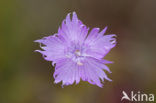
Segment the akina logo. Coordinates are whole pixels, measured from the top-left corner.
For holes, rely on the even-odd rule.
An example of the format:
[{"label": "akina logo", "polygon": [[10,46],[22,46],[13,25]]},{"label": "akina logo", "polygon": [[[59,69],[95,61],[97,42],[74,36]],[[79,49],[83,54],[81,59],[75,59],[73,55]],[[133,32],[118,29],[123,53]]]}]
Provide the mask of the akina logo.
[{"label": "akina logo", "polygon": [[122,95],[123,95],[121,99],[121,101],[125,100],[132,101],[152,101],[150,102],[154,101],[155,97],[154,99],[154,94],[148,94],[142,93],[139,91],[135,93],[136,92],[132,91],[131,92],[129,96],[125,91],[122,91]]}]

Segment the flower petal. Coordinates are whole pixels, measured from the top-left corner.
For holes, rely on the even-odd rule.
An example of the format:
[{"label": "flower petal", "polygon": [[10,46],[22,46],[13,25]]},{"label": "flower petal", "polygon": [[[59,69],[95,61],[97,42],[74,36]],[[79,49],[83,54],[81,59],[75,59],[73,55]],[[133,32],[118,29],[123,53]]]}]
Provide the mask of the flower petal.
[{"label": "flower petal", "polygon": [[93,28],[90,32],[85,42],[88,43],[92,42],[94,39],[95,41],[95,39],[98,35],[98,33],[100,29],[98,28]]},{"label": "flower petal", "polygon": [[38,42],[45,45],[46,46],[41,46],[41,48],[45,51],[40,50],[36,50],[36,51],[41,53],[46,60],[55,62],[56,60],[61,58],[65,57],[64,51],[66,47],[66,44],[61,37],[57,36],[59,37],[53,36],[49,36],[47,37],[42,38],[44,39],[37,40],[34,42]]},{"label": "flower petal", "polygon": [[113,35],[105,35],[100,38],[95,39],[94,42],[90,42],[86,43],[90,46],[89,47],[86,52],[87,55],[93,57],[98,58],[96,59],[100,59],[104,57],[116,44],[116,39],[114,38],[115,36],[115,34],[111,34]]},{"label": "flower petal", "polygon": [[70,41],[68,40],[73,41],[81,44],[83,43],[85,38],[86,38],[88,32],[88,28],[79,20],[75,12],[73,12],[72,21],[70,18],[70,13],[68,14],[66,18],[62,23],[62,25],[60,29],[59,27],[58,34],[59,35],[63,35],[63,37],[67,40],[65,41]]},{"label": "flower petal", "polygon": [[77,84],[78,84],[80,80],[79,71],[78,65],[70,59],[66,59],[68,58],[57,61],[54,74],[55,81],[53,82],[58,83],[62,81],[62,85],[70,85],[74,83],[75,80]]},{"label": "flower petal", "polygon": [[102,63],[104,62],[91,57],[86,57],[88,58],[85,58],[83,62],[82,61],[83,66],[80,66],[80,77],[81,77],[83,81],[87,81],[92,84],[96,85],[100,87],[102,87],[102,82],[101,84],[100,78],[103,82],[104,80],[105,79],[111,81],[111,79],[109,79],[103,70],[104,69],[110,72],[109,68],[105,67],[107,66]]}]

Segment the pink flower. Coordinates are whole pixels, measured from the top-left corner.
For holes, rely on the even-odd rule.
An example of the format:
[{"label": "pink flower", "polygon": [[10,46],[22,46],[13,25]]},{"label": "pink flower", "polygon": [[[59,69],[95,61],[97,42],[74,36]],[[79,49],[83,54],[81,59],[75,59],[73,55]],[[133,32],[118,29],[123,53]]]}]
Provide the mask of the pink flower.
[{"label": "pink flower", "polygon": [[100,32],[100,28],[94,28],[88,33],[89,28],[86,27],[77,17],[76,13],[74,11],[73,13],[72,20],[71,20],[70,16],[70,12],[67,16],[65,20],[63,20],[62,25],[58,30],[58,33],[55,34],[35,41],[40,43],[44,45],[45,46],[41,46],[43,50],[36,50],[36,51],[41,53],[43,56],[45,60],[54,62],[53,63],[53,67],[55,63],[56,64],[55,69],[54,75],[53,75],[55,79],[54,83],[58,83],[62,81],[62,85],[70,85],[74,83],[75,81],[77,85],[80,81],[81,78],[83,81],[87,81],[92,84],[102,87],[102,83],[105,79],[109,81],[112,81],[107,76],[103,70],[105,70],[111,73],[110,69],[104,64],[113,63],[111,62],[103,59],[106,54],[116,45],[116,39],[114,38],[115,34],[107,35],[103,35],[106,31],[107,27],[106,27]]}]

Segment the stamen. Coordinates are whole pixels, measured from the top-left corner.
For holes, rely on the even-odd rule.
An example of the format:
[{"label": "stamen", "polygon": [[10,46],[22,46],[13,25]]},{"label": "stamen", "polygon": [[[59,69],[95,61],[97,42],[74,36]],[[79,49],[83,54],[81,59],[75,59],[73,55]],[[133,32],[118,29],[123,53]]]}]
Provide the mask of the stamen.
[{"label": "stamen", "polygon": [[79,50],[76,50],[75,53],[77,56],[80,56],[81,54]]},{"label": "stamen", "polygon": [[84,65],[83,64],[83,63],[79,61],[76,63],[80,66]]}]

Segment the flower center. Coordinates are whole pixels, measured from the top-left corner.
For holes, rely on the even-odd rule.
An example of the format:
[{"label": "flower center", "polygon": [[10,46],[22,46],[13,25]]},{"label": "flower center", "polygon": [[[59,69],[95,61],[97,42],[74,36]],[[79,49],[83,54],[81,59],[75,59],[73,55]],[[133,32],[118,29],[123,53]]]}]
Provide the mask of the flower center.
[{"label": "flower center", "polygon": [[80,50],[75,50],[75,52],[74,52],[76,56],[81,56],[81,54]]},{"label": "flower center", "polygon": [[76,64],[80,66],[84,65],[83,62],[86,56],[85,51],[86,46],[82,44],[76,43],[73,41],[74,42],[70,42],[70,43],[66,49],[65,50],[66,57],[72,59]]},{"label": "flower center", "polygon": [[66,52],[66,56],[67,58],[71,58],[74,62],[76,62],[77,65],[81,66],[84,64],[82,62],[84,58],[83,53],[83,48],[82,50],[81,46],[77,45],[73,45],[69,47],[68,47]]},{"label": "flower center", "polygon": [[81,51],[78,49],[76,49],[74,53],[75,57],[74,57],[77,64],[77,65],[82,66],[83,65],[82,60],[83,57]]}]

